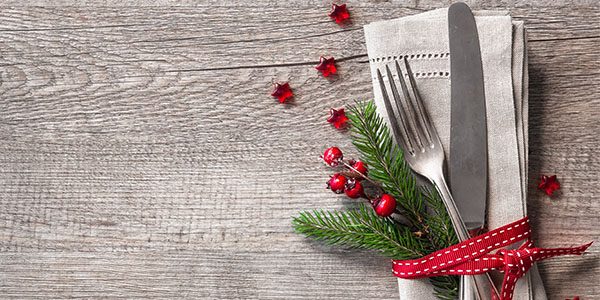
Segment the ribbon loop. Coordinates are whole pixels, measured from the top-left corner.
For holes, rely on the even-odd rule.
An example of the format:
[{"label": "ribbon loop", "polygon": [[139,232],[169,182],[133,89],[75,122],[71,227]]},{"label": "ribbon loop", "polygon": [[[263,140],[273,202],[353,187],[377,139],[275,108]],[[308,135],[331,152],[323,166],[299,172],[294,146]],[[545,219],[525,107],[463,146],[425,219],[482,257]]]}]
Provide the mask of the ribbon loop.
[{"label": "ribbon loop", "polygon": [[533,252],[526,249],[510,250],[500,250],[499,252],[503,257],[504,263],[504,267],[503,269],[505,273],[509,273],[520,278],[525,275],[525,274],[533,265],[534,260],[532,256]]},{"label": "ribbon loop", "polygon": [[[482,274],[492,270],[499,270],[505,273],[502,285],[501,300],[511,300],[517,280],[526,274],[536,261],[542,260],[551,257],[563,255],[581,255],[592,243],[570,248],[557,248],[551,249],[535,248],[529,238],[531,232],[528,217],[522,219],[455,245],[438,251],[416,260],[393,260],[393,272],[397,277],[411,279],[447,275],[471,275]],[[500,249],[521,240],[528,240],[517,249]],[[495,254],[488,253],[495,249],[499,249]]]}]

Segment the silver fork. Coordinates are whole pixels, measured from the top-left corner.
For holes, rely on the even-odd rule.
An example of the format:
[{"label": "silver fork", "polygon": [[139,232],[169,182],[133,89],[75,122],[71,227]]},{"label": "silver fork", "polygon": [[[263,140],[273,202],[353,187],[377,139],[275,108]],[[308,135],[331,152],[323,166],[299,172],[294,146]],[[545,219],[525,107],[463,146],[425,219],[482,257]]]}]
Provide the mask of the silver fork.
[{"label": "silver fork", "polygon": [[[390,68],[386,65],[385,70],[388,80],[390,89],[400,118],[400,125],[395,115],[380,69],[376,71],[385,106],[389,119],[393,134],[403,151],[405,159],[413,171],[425,177],[434,184],[440,194],[449,214],[453,226],[460,241],[464,241],[470,238],[469,234],[452,197],[444,177],[443,168],[445,157],[441,142],[436,130],[429,118],[416,87],[415,78],[405,57],[404,62],[413,95],[409,91],[399,64],[395,63],[404,101],[401,98],[393,78]],[[490,299],[492,292],[499,295],[491,279],[488,274],[471,276],[461,276],[461,286],[459,290],[459,299]]]}]

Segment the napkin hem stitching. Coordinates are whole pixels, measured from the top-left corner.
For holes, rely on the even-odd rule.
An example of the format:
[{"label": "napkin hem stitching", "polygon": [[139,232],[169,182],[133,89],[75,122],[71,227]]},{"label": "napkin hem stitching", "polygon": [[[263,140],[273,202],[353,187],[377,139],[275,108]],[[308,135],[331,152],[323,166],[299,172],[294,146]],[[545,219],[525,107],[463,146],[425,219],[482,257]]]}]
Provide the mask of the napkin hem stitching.
[{"label": "napkin hem stitching", "polygon": [[375,57],[370,59],[371,62],[380,62],[405,59],[404,58],[413,60],[416,59],[436,59],[447,58],[451,55],[450,54],[449,52],[444,52],[440,53],[421,53],[403,54],[397,55],[383,56]]}]

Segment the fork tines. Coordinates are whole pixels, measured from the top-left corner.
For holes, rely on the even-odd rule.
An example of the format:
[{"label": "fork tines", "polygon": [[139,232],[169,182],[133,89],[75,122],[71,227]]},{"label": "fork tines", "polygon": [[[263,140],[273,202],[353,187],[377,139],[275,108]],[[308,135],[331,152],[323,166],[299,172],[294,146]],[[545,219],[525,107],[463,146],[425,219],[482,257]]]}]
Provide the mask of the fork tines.
[{"label": "fork tines", "polygon": [[[393,75],[388,65],[385,66],[385,71],[389,84],[389,89],[396,105],[397,115],[395,112],[390,100],[388,91],[380,70],[377,70],[377,75],[382,94],[383,99],[393,133],[397,141],[404,149],[405,153],[415,154],[415,151],[423,151],[425,147],[433,147],[437,134],[430,121],[419,94],[416,88],[416,81],[406,58],[403,59],[411,89],[410,92],[408,87],[398,61],[394,62],[403,97],[400,97]],[[399,118],[400,124],[397,123]]]}]

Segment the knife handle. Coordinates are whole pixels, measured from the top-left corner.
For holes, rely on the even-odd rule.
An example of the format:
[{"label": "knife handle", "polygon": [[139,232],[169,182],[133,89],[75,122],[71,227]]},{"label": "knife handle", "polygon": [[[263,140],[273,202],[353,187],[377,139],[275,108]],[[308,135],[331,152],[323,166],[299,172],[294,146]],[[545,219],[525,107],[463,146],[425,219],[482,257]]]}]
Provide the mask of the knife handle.
[{"label": "knife handle", "polygon": [[[489,274],[477,275],[461,276],[459,291],[459,300],[476,300],[499,299],[499,294]],[[470,238],[469,234],[457,208],[446,182],[441,167],[437,175],[430,179],[434,184],[439,193],[447,209],[453,226],[456,232],[458,238],[461,242],[469,239]]]}]

